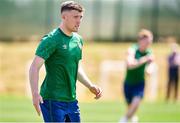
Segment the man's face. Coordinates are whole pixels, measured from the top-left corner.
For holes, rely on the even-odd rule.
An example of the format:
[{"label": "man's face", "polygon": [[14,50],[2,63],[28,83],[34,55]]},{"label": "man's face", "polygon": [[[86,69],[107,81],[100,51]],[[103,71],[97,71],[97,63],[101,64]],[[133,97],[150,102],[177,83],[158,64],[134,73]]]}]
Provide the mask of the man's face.
[{"label": "man's face", "polygon": [[64,22],[66,27],[68,31],[73,32],[78,32],[80,26],[81,20],[82,22],[83,12],[80,12],[76,10],[69,10],[71,11],[66,11],[64,14]]},{"label": "man's face", "polygon": [[152,41],[152,38],[150,37],[143,37],[139,39],[139,47],[140,51],[144,52],[150,45]]}]

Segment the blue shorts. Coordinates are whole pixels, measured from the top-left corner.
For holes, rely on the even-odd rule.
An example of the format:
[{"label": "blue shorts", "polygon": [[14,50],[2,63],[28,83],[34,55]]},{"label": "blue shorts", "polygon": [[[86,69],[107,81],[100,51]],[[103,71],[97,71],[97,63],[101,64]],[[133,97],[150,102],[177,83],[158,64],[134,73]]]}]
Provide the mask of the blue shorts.
[{"label": "blue shorts", "polygon": [[40,104],[41,109],[43,116],[44,121],[47,122],[80,122],[80,109],[79,111],[78,101],[68,102],[64,102],[48,100],[44,100],[44,103]]},{"label": "blue shorts", "polygon": [[143,82],[138,83],[140,84],[134,85],[130,85],[126,84],[126,81],[124,84],[124,92],[126,100],[126,101],[129,105],[132,101],[134,97],[138,97],[143,98],[144,94],[144,89],[145,83]]}]

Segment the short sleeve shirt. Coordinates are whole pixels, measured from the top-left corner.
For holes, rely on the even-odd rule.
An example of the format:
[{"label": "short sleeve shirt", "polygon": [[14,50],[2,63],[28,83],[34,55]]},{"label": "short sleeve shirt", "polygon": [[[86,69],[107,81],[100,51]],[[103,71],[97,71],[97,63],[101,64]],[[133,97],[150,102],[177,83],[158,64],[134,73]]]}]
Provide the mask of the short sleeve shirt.
[{"label": "short sleeve shirt", "polygon": [[77,33],[73,33],[73,35],[72,36],[68,36],[62,32],[60,28],[58,28],[43,37],[37,49],[35,54],[45,60],[46,75],[42,85],[41,86],[40,93],[43,98],[44,99],[48,99],[60,101],[64,101],[68,102],[76,100],[76,82],[77,78],[78,66],[79,61],[82,57],[82,51],[83,41],[81,37]]},{"label": "short sleeve shirt", "polygon": [[[147,63],[146,63],[144,64],[143,64],[135,68],[131,69],[127,69],[126,74],[125,80],[126,84],[133,85],[135,85],[141,82],[144,82],[145,80],[145,67]],[[141,52],[140,53],[139,48],[137,44],[133,44],[135,45],[131,46],[132,50],[134,50],[135,54],[135,56],[134,56],[136,60],[139,60],[141,57],[152,54],[152,51],[149,49],[145,50],[147,51]]]}]

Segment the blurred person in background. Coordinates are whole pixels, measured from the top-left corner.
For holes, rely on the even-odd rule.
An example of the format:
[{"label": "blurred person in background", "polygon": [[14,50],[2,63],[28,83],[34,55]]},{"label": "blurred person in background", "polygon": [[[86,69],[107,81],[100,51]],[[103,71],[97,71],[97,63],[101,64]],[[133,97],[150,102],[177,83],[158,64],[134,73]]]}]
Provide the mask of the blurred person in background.
[{"label": "blurred person in background", "polygon": [[146,29],[143,29],[139,32],[138,37],[138,43],[131,46],[128,50],[127,54],[126,63],[127,67],[126,74],[124,82],[124,91],[125,97],[127,104],[127,111],[124,116],[120,119],[119,123],[124,123],[128,122],[128,120],[132,119],[132,122],[138,122],[138,118],[135,114],[142,100],[144,95],[145,79],[145,67],[152,62],[154,58],[152,53],[149,47],[152,43],[153,39],[153,35],[152,32]]},{"label": "blurred person in background", "polygon": [[[80,122],[80,112],[77,99],[76,98],[76,83],[77,79],[91,91],[95,96],[95,100],[101,97],[102,90],[91,82],[84,72],[79,62],[82,58],[82,51],[83,41],[80,35],[77,34],[83,15],[83,7],[77,3],[72,1],[66,1],[61,4],[61,18],[62,20],[59,27],[55,29],[51,32],[43,37],[39,45],[36,50],[35,57],[30,67],[29,76],[32,94],[32,101],[35,108],[39,116],[42,112],[45,123],[46,122]],[[43,64],[45,64],[46,70],[46,75],[40,89],[40,93],[39,94],[38,85],[39,71]]]},{"label": "blurred person in background", "polygon": [[180,59],[180,55],[178,51],[178,44],[176,42],[172,42],[174,43],[171,43],[171,52],[168,57],[168,81],[167,85],[166,100],[168,101],[170,97],[170,96],[174,91],[174,100],[175,102],[178,98],[178,89],[179,73]]}]

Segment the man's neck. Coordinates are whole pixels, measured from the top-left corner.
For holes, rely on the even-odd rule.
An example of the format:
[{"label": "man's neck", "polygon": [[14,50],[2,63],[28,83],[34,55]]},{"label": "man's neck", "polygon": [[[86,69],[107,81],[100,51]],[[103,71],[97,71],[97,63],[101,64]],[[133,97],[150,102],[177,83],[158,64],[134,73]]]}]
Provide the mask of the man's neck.
[{"label": "man's neck", "polygon": [[72,36],[72,32],[68,31],[68,30],[63,24],[62,22],[59,27],[63,33],[67,35],[68,36]]},{"label": "man's neck", "polygon": [[143,53],[147,50],[145,49],[143,49],[139,47],[139,51],[142,53]]}]

